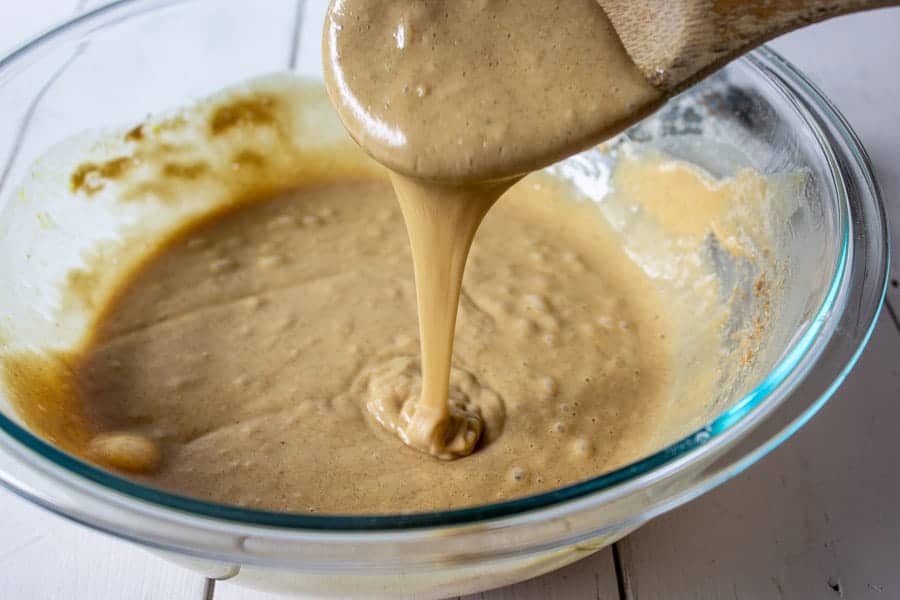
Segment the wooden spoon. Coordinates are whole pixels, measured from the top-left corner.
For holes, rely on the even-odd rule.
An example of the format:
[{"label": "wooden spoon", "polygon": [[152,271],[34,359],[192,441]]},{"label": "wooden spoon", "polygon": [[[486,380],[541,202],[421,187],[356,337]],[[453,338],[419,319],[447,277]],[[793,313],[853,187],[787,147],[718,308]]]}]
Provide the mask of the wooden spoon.
[{"label": "wooden spoon", "polygon": [[597,0],[608,16],[631,58],[652,84],[670,95],[689,86],[739,56],[781,34],[843,14],[900,4],[896,1],[878,0]]}]

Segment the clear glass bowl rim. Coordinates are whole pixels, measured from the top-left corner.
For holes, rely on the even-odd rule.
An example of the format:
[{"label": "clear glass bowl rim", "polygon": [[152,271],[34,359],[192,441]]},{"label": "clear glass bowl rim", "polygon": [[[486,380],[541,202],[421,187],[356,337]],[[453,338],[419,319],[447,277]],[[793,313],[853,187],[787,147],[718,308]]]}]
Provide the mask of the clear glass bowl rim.
[{"label": "clear glass bowl rim", "polygon": [[[51,446],[5,416],[0,414],[0,445],[19,458],[24,457],[16,443],[62,469],[56,477],[77,476],[93,484],[164,510],[169,509],[241,525],[303,530],[362,532],[467,525],[517,515],[595,496],[627,483],[629,488],[652,484],[661,468],[670,473],[695,463],[730,445],[773,412],[812,368],[848,305],[844,286],[848,280],[851,233],[849,201],[834,151],[820,127],[820,120],[836,128],[846,146],[847,159],[852,160],[862,173],[877,206],[875,243],[881,242],[881,264],[871,265],[880,291],[863,317],[869,322],[857,345],[822,395],[774,437],[728,471],[728,477],[752,464],[790,436],[822,407],[850,371],[868,341],[883,304],[887,284],[890,252],[884,210],[865,150],[840,113],[808,79],[774,51],[763,47],[738,60],[745,61],[768,83],[780,90],[792,103],[805,125],[811,129],[831,168],[830,172],[839,204],[840,241],[835,271],[825,298],[817,312],[766,378],[734,405],[704,427],[646,458],[594,478],[545,493],[504,502],[446,511],[389,515],[310,515],[247,509],[172,494],[132,482],[79,460]],[[100,29],[135,16],[192,0],[119,0],[83,14],[48,31],[0,59],[0,86],[8,75],[51,47],[74,43]],[[62,515],[85,521],[49,504],[38,495],[0,472],[0,483],[16,493]],[[814,111],[806,110],[796,99],[798,90],[813,103]]]}]

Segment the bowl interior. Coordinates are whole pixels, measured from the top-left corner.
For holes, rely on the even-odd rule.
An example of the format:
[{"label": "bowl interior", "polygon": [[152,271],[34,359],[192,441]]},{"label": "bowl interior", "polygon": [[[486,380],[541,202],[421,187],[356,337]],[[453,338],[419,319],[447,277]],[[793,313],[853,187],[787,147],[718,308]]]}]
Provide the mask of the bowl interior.
[{"label": "bowl interior", "polygon": [[[319,32],[326,1],[272,0],[261,5],[244,0],[125,2],[119,12],[81,20],[51,39],[32,46],[0,66],[0,353],[75,346],[83,334],[91,314],[63,310],[61,292],[71,271],[80,268],[101,246],[107,254],[162,233],[206,207],[153,206],[151,210],[100,201],[74,205],[58,192],[61,176],[43,156],[47,149],[82,132],[137,123],[147,115],[177,107],[226,86],[264,73],[291,70],[315,81],[320,79]],[[679,342],[684,364],[672,395],[672,418],[660,425],[653,456],[669,459],[724,431],[787,376],[809,348],[832,304],[846,258],[848,230],[846,201],[830,155],[817,130],[790,96],[752,57],[738,61],[666,105],[661,111],[608,144],[549,168],[550,174],[567,180],[586,201],[593,201],[627,244],[633,232],[649,226],[610,195],[610,174],[618,157],[627,152],[658,152],[694,163],[716,177],[729,177],[747,167],[771,177],[772,186],[757,205],[747,205],[747,254],[729,253],[727,241],[709,235],[699,256],[718,289],[719,302],[695,307],[696,321],[683,323]],[[65,456],[25,431],[4,390],[0,389],[0,426],[26,445],[75,472],[130,495],[207,514],[259,522],[261,511],[222,507],[153,491]],[[669,246],[631,245],[628,250],[634,260],[655,277],[672,302],[693,305],[695,281],[678,265],[681,258]],[[577,493],[594,491],[653,468],[660,461],[644,461],[588,482]],[[562,494],[494,506],[502,511],[555,502]],[[702,398],[690,395],[700,371],[717,374]],[[329,517],[306,517],[300,525],[330,528]],[[472,508],[470,513],[436,515],[434,519],[462,519],[487,513]],[[717,337],[715,353],[698,340],[711,334]],[[323,131],[334,131],[334,116],[321,115]],[[128,265],[111,260],[111,271]],[[138,239],[134,224],[143,223]]]}]

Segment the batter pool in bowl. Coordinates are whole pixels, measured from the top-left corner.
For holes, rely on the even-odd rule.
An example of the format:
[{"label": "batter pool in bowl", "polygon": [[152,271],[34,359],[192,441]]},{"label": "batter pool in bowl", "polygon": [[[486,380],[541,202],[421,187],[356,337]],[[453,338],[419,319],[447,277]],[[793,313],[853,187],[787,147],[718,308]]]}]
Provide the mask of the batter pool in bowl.
[{"label": "batter pool in bowl", "polygon": [[[91,252],[84,265],[69,272],[60,297],[61,314],[87,323],[77,347],[4,355],[4,380],[21,417],[48,440],[87,460],[153,486],[206,500],[279,511],[342,514],[408,513],[468,506],[526,496],[583,481],[652,453],[703,421],[718,400],[715,393],[751,368],[783,282],[767,226],[795,209],[803,173],[765,178],[747,168],[717,180],[686,162],[635,150],[627,143],[605,156],[612,168],[606,195],[591,199],[560,170],[531,176],[508,191],[479,228],[462,288],[449,397],[452,413],[470,422],[469,458],[444,463],[406,447],[387,432],[402,434],[424,393],[409,242],[393,191],[386,175],[348,140],[316,152],[307,141],[323,134],[340,140],[341,128],[331,119],[306,132],[307,115],[328,112],[328,101],[320,87],[285,74],[240,84],[171,116],[65,142],[42,157],[41,188],[26,180],[19,194],[40,206],[48,196],[72,204],[138,205],[144,210],[190,205],[192,217],[163,236],[136,223],[122,239]],[[745,268],[748,282],[727,287],[716,276],[723,264]],[[736,305],[749,314],[743,319],[732,314]]]},{"label": "batter pool in bowl", "polygon": [[[34,501],[104,531],[132,539],[210,576],[264,588],[335,597],[365,597],[377,593],[439,598],[502,585],[553,569],[599,549],[650,518],[706,490],[757,460],[809,418],[847,372],[867,337],[883,294],[886,254],[882,212],[864,157],[839,115],[787,65],[763,50],[727,68],[611,143],[565,161],[525,182],[516,204],[500,205],[491,217],[532,221],[539,243],[556,243],[546,203],[561,200],[589,236],[618,241],[620,273],[592,256],[572,256],[570,272],[601,273],[611,288],[618,277],[649,290],[641,296],[651,310],[661,295],[674,313],[688,306],[709,320],[673,319],[661,329],[640,328],[633,335],[665,333],[673,366],[650,427],[635,438],[645,443],[564,483],[534,481],[507,463],[502,485],[535,485],[503,494],[516,499],[464,498],[422,509],[347,506],[341,515],[314,513],[273,493],[213,496],[151,481],[173,464],[173,440],[192,432],[157,435],[145,413],[109,423],[100,433],[66,421],[78,412],[59,411],[58,431],[91,435],[48,445],[30,410],[67,398],[56,381],[43,390],[7,384],[1,394],[0,472],[5,483]],[[121,3],[54,32],[0,64],[0,101],[14,105],[41,92],[24,142],[4,179],[0,217],[4,260],[0,266],[0,350],[6,365],[45,365],[30,375],[63,372],[22,356],[72,356],[128,271],[161,267],[180,239],[185,253],[204,250],[174,232],[217,211],[250,211],[265,232],[278,231],[279,205],[296,208],[294,231],[335,231],[341,216],[313,206],[315,190],[355,172],[357,184],[378,189],[382,171],[355,153],[321,93],[316,49],[322,5],[308,4],[297,66],[307,81],[284,75],[237,83],[287,66],[292,26],[267,57],[249,60],[234,41],[277,37],[274,18],[241,2]],[[561,315],[573,323],[554,332],[548,316],[561,317],[552,294],[533,289],[511,290],[505,307],[501,291],[485,288],[464,311],[506,322],[534,321],[534,342],[508,351],[541,354],[573,338],[590,340],[608,325],[623,353],[628,325]],[[469,458],[488,453],[515,431],[515,395],[477,371],[487,348],[455,373],[461,403],[475,403],[500,435]],[[296,402],[297,411],[357,409],[383,376],[415,385],[415,345],[401,336],[373,370],[354,370],[347,389],[362,386],[354,402]],[[228,258],[270,270],[281,254],[231,242],[221,233],[224,256],[197,262],[207,280],[213,275],[245,287]],[[597,461],[608,437],[584,436],[561,419],[559,402],[547,403],[564,432],[558,454],[578,465],[579,451]],[[190,109],[164,111],[230,86],[225,96],[249,101],[212,119],[195,119]],[[706,214],[694,221],[647,184],[647,176],[702,196]],[[402,256],[402,235],[373,217],[370,261]],[[298,96],[287,112],[248,110],[266,88]],[[366,403],[362,419],[402,415],[403,392]],[[221,340],[265,343],[303,336],[240,332],[236,324]],[[525,388],[543,398],[566,378],[536,373]],[[207,138],[214,124],[241,129],[242,148]],[[223,40],[198,39],[186,32],[214,21],[222,26]],[[175,375],[159,380],[158,399],[192,386]],[[510,254],[507,260],[533,266],[544,248]],[[239,308],[264,313],[280,304],[261,298]],[[306,196],[282,196],[286,181],[302,181]],[[127,328],[154,314],[124,301],[132,312]],[[282,147],[290,139],[291,152],[266,153],[263,167],[252,150]],[[471,264],[472,290],[480,290],[477,241]],[[275,406],[252,407],[262,412],[294,405],[286,389]],[[579,376],[586,391],[603,381],[599,373]],[[413,453],[387,434],[379,442],[394,450]],[[360,431],[376,436],[380,427],[360,419]],[[236,457],[214,457],[233,474]],[[415,338],[414,311],[401,318]],[[2,111],[5,128],[23,111]],[[541,286],[511,274],[508,284]],[[100,81],[118,75],[114,94]],[[135,69],[152,52],[155,67]],[[290,332],[291,325],[271,319],[272,328]],[[258,169],[255,177],[240,177],[241,169]],[[305,237],[284,233],[291,246]],[[148,405],[124,404],[139,414]],[[225,217],[207,227],[229,227]],[[228,385],[241,386],[237,369]]]}]

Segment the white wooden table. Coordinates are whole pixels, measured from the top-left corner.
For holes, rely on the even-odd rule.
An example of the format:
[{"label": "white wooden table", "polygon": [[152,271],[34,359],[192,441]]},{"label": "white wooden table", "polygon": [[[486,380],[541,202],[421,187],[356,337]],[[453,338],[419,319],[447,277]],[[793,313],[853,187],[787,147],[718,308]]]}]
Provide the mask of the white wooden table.
[{"label": "white wooden table", "polygon": [[[560,571],[512,587],[478,595],[485,600],[559,600],[689,598],[900,599],[900,323],[892,306],[900,310],[900,261],[896,250],[888,306],[859,365],[825,409],[791,440],[738,478],[684,507],[655,520],[606,551]],[[0,599],[85,599],[260,600],[273,597],[206,580],[154,557],[133,546],[71,524],[0,490]],[[841,18],[779,39],[773,45],[817,82],[849,119],[869,151],[893,221],[894,239],[900,240],[900,10],[900,9]],[[51,24],[99,3],[95,0],[0,0],[0,54]]]}]

